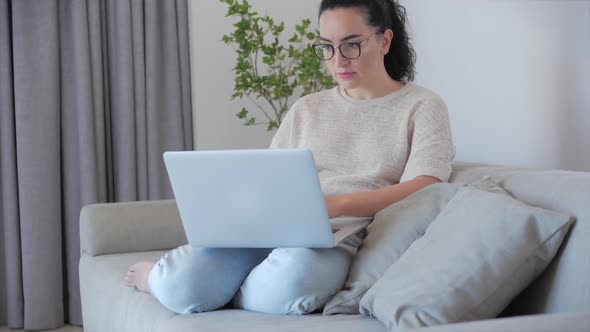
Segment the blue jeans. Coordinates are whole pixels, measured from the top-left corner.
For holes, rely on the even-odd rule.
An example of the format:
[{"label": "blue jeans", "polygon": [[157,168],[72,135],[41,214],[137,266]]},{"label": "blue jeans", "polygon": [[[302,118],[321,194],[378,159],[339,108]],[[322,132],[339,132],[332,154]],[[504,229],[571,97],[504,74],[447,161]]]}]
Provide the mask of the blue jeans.
[{"label": "blue jeans", "polygon": [[285,248],[273,249],[230,249],[196,248],[186,245],[170,251],[159,260],[149,274],[148,281],[151,293],[169,310],[181,314],[210,311],[220,308],[232,301],[233,307],[254,311],[278,314],[307,314],[322,308],[327,301],[341,289],[346,279],[351,260],[351,254],[339,247],[327,249]]}]

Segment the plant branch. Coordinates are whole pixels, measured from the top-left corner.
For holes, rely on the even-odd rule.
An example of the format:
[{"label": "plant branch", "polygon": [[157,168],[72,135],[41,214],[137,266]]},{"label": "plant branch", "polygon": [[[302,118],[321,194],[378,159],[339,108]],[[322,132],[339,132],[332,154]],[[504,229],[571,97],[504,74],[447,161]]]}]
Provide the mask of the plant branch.
[{"label": "plant branch", "polygon": [[260,125],[267,124],[266,122],[254,122],[256,123],[247,124],[250,126],[256,126]]},{"label": "plant branch", "polygon": [[272,121],[273,120],[270,116],[262,107],[258,102],[249,95],[247,97],[252,103],[256,105],[258,109],[262,111],[267,118]]},{"label": "plant branch", "polygon": [[[281,124],[281,118],[290,105],[290,99],[295,91],[301,88],[306,93],[314,92],[332,85],[330,76],[314,60],[308,49],[308,42],[320,33],[316,30],[308,33],[311,20],[303,20],[300,24],[295,26],[296,34],[288,40],[288,44],[280,43],[281,34],[284,30],[284,22],[275,22],[270,16],[262,16],[245,0],[218,0],[228,5],[228,11],[227,16],[241,19],[236,24],[233,32],[223,38],[224,42],[232,47],[237,54],[237,63],[234,69],[236,76],[232,98],[239,97],[249,99],[266,117],[269,131]],[[255,125],[266,124],[263,122],[256,122],[256,117],[250,117],[245,125]],[[264,37],[273,35],[272,41],[267,44]],[[247,111],[240,112],[240,118],[247,117]],[[265,75],[261,75],[262,70]]]}]

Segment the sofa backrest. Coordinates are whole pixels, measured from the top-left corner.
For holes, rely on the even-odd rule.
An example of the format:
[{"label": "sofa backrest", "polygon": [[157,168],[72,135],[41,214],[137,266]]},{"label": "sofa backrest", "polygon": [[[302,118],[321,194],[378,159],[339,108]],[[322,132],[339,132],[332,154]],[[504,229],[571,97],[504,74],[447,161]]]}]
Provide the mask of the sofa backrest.
[{"label": "sofa backrest", "polygon": [[564,312],[590,311],[590,173],[558,170],[540,170],[467,163],[456,161],[453,165],[453,171],[450,182],[459,183],[471,183],[486,175],[493,177],[516,198],[530,205],[562,212],[577,217],[555,258],[543,273],[511,303],[501,316]]}]

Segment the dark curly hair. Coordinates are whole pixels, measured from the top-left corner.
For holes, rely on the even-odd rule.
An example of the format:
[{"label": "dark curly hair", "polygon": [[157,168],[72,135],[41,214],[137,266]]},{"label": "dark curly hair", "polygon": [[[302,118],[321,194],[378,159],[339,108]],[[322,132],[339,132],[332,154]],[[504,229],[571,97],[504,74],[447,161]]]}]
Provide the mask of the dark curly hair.
[{"label": "dark curly hair", "polygon": [[394,0],[322,0],[319,10],[319,17],[326,10],[338,8],[360,8],[365,14],[367,19],[367,23],[381,31],[388,29],[392,30],[394,35],[389,52],[384,57],[384,61],[387,72],[392,79],[399,81],[406,82],[414,80],[416,55],[409,38],[406,29],[407,14],[405,8]]}]

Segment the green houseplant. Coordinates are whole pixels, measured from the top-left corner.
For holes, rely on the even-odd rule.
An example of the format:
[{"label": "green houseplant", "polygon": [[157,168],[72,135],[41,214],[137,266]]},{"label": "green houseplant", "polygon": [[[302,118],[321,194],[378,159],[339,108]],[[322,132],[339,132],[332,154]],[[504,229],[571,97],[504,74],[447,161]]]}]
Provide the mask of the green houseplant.
[{"label": "green houseplant", "polygon": [[271,16],[263,16],[254,10],[247,0],[219,0],[228,5],[227,17],[233,17],[237,18],[234,31],[222,37],[224,43],[233,47],[237,54],[236,64],[233,68],[235,75],[232,99],[241,98],[247,98],[264,116],[264,121],[258,121],[245,106],[235,115],[244,121],[244,125],[260,125],[265,124],[268,131],[278,128],[284,115],[288,110],[293,101],[291,97],[297,93],[301,96],[327,88],[333,87],[334,83],[331,77],[315,56],[310,44],[320,35],[317,30],[310,31],[311,20],[305,19],[296,25],[294,34],[285,44],[280,40],[285,28],[284,22],[276,22]]}]

